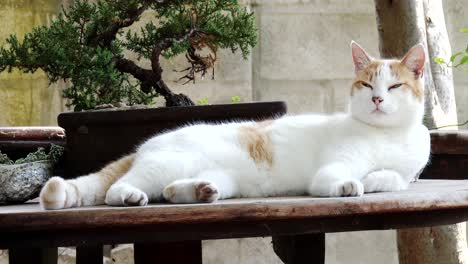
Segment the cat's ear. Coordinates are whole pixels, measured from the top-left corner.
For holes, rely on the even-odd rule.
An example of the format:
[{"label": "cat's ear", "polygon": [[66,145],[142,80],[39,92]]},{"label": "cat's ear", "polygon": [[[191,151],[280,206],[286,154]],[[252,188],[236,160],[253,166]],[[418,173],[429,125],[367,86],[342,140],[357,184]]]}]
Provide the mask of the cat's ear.
[{"label": "cat's ear", "polygon": [[413,46],[406,54],[401,61],[401,64],[405,65],[405,66],[413,72],[417,76],[421,76],[423,72],[426,57],[424,48],[422,44],[418,44],[414,46]]},{"label": "cat's ear", "polygon": [[355,68],[355,73],[357,73],[369,65],[373,59],[367,53],[362,47],[355,42],[351,40],[351,48],[353,61]]}]

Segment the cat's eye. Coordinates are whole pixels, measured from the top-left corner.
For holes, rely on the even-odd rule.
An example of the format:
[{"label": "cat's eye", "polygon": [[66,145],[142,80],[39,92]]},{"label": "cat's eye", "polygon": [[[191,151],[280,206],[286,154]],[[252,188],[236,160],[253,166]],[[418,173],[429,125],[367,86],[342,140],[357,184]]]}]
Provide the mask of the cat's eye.
[{"label": "cat's eye", "polygon": [[390,90],[398,88],[403,85],[401,84],[403,83],[397,83],[399,84],[395,84],[389,87],[388,90]]},{"label": "cat's eye", "polygon": [[366,87],[372,89],[374,88],[369,84],[364,82],[363,82],[361,84]]}]

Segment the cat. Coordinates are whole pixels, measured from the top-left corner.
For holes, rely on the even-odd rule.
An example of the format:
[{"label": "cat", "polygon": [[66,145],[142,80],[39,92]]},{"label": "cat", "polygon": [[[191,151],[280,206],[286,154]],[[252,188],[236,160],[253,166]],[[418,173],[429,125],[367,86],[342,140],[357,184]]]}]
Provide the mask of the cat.
[{"label": "cat", "polygon": [[108,165],[98,172],[70,180],[54,177],[47,182],[40,194],[40,202],[43,209],[56,209],[103,204],[114,206],[145,206],[148,202],[165,201],[172,203],[210,203],[220,199],[239,197],[260,197],[294,195],[306,195],[327,197],[360,196],[368,192],[403,191],[428,162],[430,150],[430,139],[428,130],[422,123],[424,108],[423,71],[425,56],[423,45],[415,45],[401,60],[375,59],[356,43],[352,41],[351,48],[355,71],[355,79],[351,86],[350,113],[327,115],[308,114],[284,117],[258,122],[246,121],[214,125],[202,124],[192,125],[152,137],[140,146],[135,153],[124,157]]}]

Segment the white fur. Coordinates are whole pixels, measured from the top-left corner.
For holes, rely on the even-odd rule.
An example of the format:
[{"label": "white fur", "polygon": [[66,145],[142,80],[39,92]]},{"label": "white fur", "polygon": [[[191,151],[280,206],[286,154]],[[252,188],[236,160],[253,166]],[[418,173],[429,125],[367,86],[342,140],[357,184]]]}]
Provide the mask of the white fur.
[{"label": "white fur", "polygon": [[[272,167],[265,163],[256,164],[238,138],[239,128],[253,122],[230,123],[217,125],[199,124],[185,127],[178,130],[153,137],[139,147],[130,170],[107,191],[105,202],[110,205],[144,205],[149,201],[159,201],[164,198],[170,202],[183,203],[198,202],[195,191],[202,184],[209,184],[211,189],[217,191],[210,201],[235,197],[259,197],[289,195],[336,196],[359,196],[366,192],[403,190],[428,161],[430,140],[428,130],[421,123],[423,112],[423,102],[414,97],[408,89],[397,89],[388,91],[387,87],[398,81],[392,75],[388,66],[384,65],[380,74],[376,77],[373,90],[363,88],[355,91],[351,99],[351,114],[286,116],[273,121],[269,133],[272,146],[273,160]],[[380,113],[373,113],[375,106],[371,99],[373,95],[384,98]]]}]

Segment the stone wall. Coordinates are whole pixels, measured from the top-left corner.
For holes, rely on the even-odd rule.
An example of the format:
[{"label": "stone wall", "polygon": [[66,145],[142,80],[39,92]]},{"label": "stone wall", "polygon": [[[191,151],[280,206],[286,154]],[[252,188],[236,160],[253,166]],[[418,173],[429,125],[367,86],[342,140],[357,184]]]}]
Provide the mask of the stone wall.
[{"label": "stone wall", "polygon": [[[244,61],[238,55],[222,50],[215,72],[215,81],[210,80],[210,76],[193,84],[183,85],[176,80],[182,75],[174,71],[186,67],[183,55],[171,61],[164,61],[164,78],[175,91],[188,93],[195,101],[206,97],[212,103],[229,103],[232,96],[240,96],[242,101],[263,100],[286,100],[291,113],[312,112],[330,113],[347,110],[350,82],[353,75],[349,44],[352,39],[364,46],[372,55],[378,56],[378,43],[373,0],[243,0],[255,12],[260,30],[259,43],[248,60]],[[0,75],[0,125],[54,125],[57,113],[64,110],[64,103],[60,96],[60,87],[47,87],[47,81],[43,73],[28,75],[16,73]],[[355,232],[327,235],[327,247],[326,264],[342,264],[372,263],[397,264],[395,234],[392,230],[373,232]],[[281,262],[273,253],[268,237],[204,242],[204,260],[210,264],[229,263],[236,264],[259,263],[272,264]],[[0,17],[4,18],[0,30],[0,43],[12,30],[22,34],[35,25],[48,23],[57,12],[60,0],[10,0],[0,2]],[[459,29],[465,26],[468,9],[464,0],[444,1],[447,26],[453,50],[463,50],[466,46],[468,38],[466,34],[459,33]],[[468,74],[455,70],[455,83],[459,120],[468,120]],[[148,19],[151,14],[147,12],[144,19]]]}]

